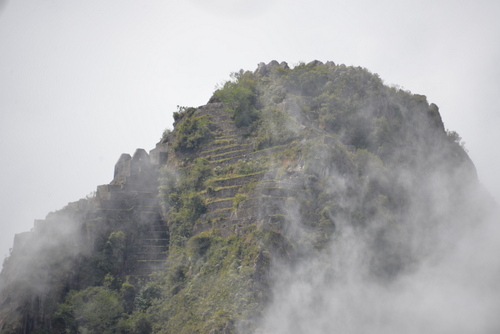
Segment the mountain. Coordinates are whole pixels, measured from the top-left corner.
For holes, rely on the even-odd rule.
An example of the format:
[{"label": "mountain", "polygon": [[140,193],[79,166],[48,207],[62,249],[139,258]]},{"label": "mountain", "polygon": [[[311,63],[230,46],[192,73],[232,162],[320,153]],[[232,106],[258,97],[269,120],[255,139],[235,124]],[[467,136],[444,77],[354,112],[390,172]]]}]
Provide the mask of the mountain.
[{"label": "mountain", "polygon": [[[379,77],[362,68],[315,61],[290,68],[285,62],[261,63],[254,72],[241,70],[214,93],[207,105],[196,108],[182,107],[174,114],[174,130],[165,132],[155,149],[120,155],[110,184],[98,186],[95,195],[72,203],[36,222],[32,231],[16,235],[11,255],[5,260],[0,277],[0,333],[297,333],[326,331],[305,318],[314,319],[323,312],[349,328],[325,297],[340,287],[393,287],[431,261],[441,263],[467,233],[489,219],[494,203],[479,183],[475,169],[457,133],[445,130],[437,105],[428,103],[426,97],[384,85]],[[304,286],[308,287],[298,299],[290,298]],[[348,303],[338,306],[349,310]]]}]

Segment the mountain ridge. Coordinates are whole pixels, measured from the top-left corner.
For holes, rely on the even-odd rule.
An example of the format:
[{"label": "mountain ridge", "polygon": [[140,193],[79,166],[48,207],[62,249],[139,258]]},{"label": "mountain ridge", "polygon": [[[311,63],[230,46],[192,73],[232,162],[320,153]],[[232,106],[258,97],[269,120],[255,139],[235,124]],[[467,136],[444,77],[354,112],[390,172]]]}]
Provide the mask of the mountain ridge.
[{"label": "mountain ridge", "polygon": [[[3,333],[65,332],[178,333],[258,333],[268,306],[273,303],[276,268],[283,266],[293,267],[305,259],[313,262],[351,232],[366,243],[364,274],[380,282],[392,282],[405,273],[410,272],[424,259],[444,247],[434,235],[438,229],[453,227],[447,222],[453,218],[481,219],[487,210],[487,195],[479,195],[479,203],[471,203],[468,194],[482,193],[474,166],[455,133],[446,131],[437,106],[427,102],[426,97],[385,86],[379,77],[362,68],[315,61],[290,68],[285,62],[273,62],[260,64],[254,72],[242,70],[215,92],[207,104],[196,108],[181,107],[174,115],[174,130],[165,132],[157,146],[148,153],[139,148],[133,156],[122,154],[116,164],[113,179],[108,185],[98,186],[95,197],[79,200],[35,223],[33,231],[17,235],[11,255],[6,260],[1,274],[0,327]],[[435,237],[436,245],[427,245]]]}]

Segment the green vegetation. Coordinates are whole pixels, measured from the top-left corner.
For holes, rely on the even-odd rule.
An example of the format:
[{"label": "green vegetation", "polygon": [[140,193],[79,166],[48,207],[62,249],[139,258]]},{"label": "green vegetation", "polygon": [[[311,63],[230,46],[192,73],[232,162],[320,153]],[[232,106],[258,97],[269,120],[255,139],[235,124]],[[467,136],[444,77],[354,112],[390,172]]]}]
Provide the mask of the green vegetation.
[{"label": "green vegetation", "polygon": [[[211,100],[223,102],[227,111],[231,113],[238,126],[251,124],[257,149],[283,144],[300,138],[317,129],[332,135],[336,134],[342,144],[356,148],[365,149],[388,160],[400,160],[401,156],[394,156],[394,146],[407,147],[404,158],[410,164],[414,156],[410,152],[420,143],[419,138],[429,135],[421,131],[427,131],[430,125],[438,128],[442,126],[436,106],[428,104],[425,96],[412,94],[397,88],[384,86],[382,80],[376,75],[363,68],[313,62],[309,64],[301,63],[290,69],[272,65],[268,75],[263,76],[249,72],[240,71],[220,89],[215,92]],[[250,121],[239,123],[237,119],[240,115],[259,115],[254,117],[242,117]]]},{"label": "green vegetation", "polygon": [[452,143],[459,146],[466,152],[468,151],[465,146],[465,141],[463,141],[461,136],[455,131],[453,131],[447,130],[446,133],[447,137],[451,143]]},{"label": "green vegetation", "polygon": [[250,72],[245,72],[241,71],[238,73],[234,73],[233,76],[234,81],[229,81],[225,83],[223,87],[215,92],[211,100],[223,102],[226,110],[232,117],[237,127],[249,126],[259,118],[258,92],[257,89],[258,82],[255,76]]},{"label": "green vegetation", "polygon": [[184,171],[183,178],[178,174],[167,166],[163,168],[159,188],[161,201],[163,206],[168,213],[169,218],[170,240],[172,245],[181,245],[191,236],[193,228],[200,215],[204,213],[206,209],[203,199],[197,191],[202,188],[205,180],[212,173],[209,163],[204,159],[196,159],[192,168]]},{"label": "green vegetation", "polygon": [[269,263],[265,254],[258,244],[257,232],[248,233],[243,236],[235,236],[224,238],[218,235],[217,231],[203,232],[190,239],[185,248],[174,248],[169,258],[165,275],[166,279],[163,286],[164,302],[151,311],[156,319],[169,319],[168,323],[160,322],[154,327],[158,333],[205,333],[211,330],[221,331],[225,329],[232,333],[235,329],[235,319],[247,319],[258,314],[260,305],[265,296],[258,280],[259,276],[265,271]]},{"label": "green vegetation", "polygon": [[192,115],[195,111],[196,109],[192,107],[179,106],[178,104],[177,109],[177,111],[173,113],[173,117],[175,122],[177,122],[184,118],[184,117],[188,117]]},{"label": "green vegetation", "polygon": [[258,128],[257,143],[257,148],[260,149],[288,143],[296,139],[301,135],[300,132],[301,128],[296,119],[291,116],[289,112],[274,107],[263,109],[262,116],[262,121]]},{"label": "green vegetation", "polygon": [[[168,162],[160,168],[158,183],[151,181],[158,193],[137,188],[131,198],[120,199],[118,207],[99,206],[98,196],[90,197],[84,209],[67,208],[53,215],[80,222],[77,239],[62,237],[61,252],[48,252],[32,265],[41,272],[54,271],[43,283],[50,286],[54,296],[44,297],[31,286],[39,277],[26,275],[10,287],[13,292],[5,301],[20,300],[3,307],[0,319],[6,317],[6,334],[21,332],[20,324],[31,315],[33,300],[25,296],[42,296],[44,327],[63,333],[235,333],[237,327],[243,333],[252,333],[257,320],[269,300],[271,281],[270,266],[277,258],[284,263],[324,252],[346,224],[360,230],[375,222],[395,226],[393,235],[404,238],[402,223],[410,214],[410,193],[419,190],[423,181],[438,166],[449,171],[468,161],[459,135],[454,132],[445,132],[436,106],[429,105],[425,97],[385,86],[379,77],[362,68],[313,62],[299,64],[292,69],[276,65],[270,66],[263,74],[240,71],[214,93],[210,101],[223,103],[197,109],[181,107],[174,113],[175,127],[173,131],[165,131],[161,141],[169,143]],[[138,240],[151,231],[161,210],[161,219],[168,228],[168,237],[147,237],[166,254],[163,266],[149,277],[141,276],[131,264],[148,257]],[[29,256],[21,254],[17,259],[6,259],[6,267],[15,268],[16,261],[28,261]],[[115,195],[119,198],[133,185],[127,183]],[[25,309],[24,318],[13,316],[15,309]],[[424,217],[427,207],[418,212]]]},{"label": "green vegetation", "polygon": [[182,152],[189,152],[194,150],[198,147],[201,142],[209,138],[210,135],[209,122],[208,118],[205,116],[200,116],[196,117],[185,117],[182,122],[177,129],[177,133],[173,142],[172,147],[176,150]]},{"label": "green vegetation", "polygon": [[90,287],[84,290],[71,292],[67,295],[65,303],[61,304],[58,311],[55,315],[57,320],[63,327],[75,332],[98,333],[115,333],[117,324],[120,317],[124,311],[123,303],[118,292],[109,289],[105,287]]}]

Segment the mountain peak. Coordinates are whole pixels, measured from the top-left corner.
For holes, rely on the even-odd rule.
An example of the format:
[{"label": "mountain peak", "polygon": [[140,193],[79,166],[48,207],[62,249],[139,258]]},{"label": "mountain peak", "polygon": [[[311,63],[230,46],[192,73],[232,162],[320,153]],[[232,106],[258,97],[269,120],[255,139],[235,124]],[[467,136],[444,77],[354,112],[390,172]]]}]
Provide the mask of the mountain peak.
[{"label": "mountain peak", "polygon": [[[181,107],[174,115],[174,126],[149,153],[140,148],[132,155],[122,154],[115,165],[114,177],[110,184],[98,186],[95,196],[71,204],[35,225],[33,231],[18,235],[11,256],[6,260],[1,275],[1,326],[4,333],[29,333],[37,330],[140,333],[163,332],[190,333],[252,333],[267,320],[263,311],[280,302],[279,285],[288,286],[295,276],[308,283],[315,278],[305,275],[308,267],[326,280],[327,289],[342,285],[350,272],[356,272],[356,280],[376,282],[389,286],[445,247],[440,236],[441,231],[485,217],[487,199],[481,193],[474,167],[457,136],[445,130],[437,105],[428,103],[426,97],[384,85],[379,77],[365,69],[316,60],[291,67],[273,60],[267,64],[261,62],[255,71],[240,71],[214,93],[208,104],[197,108]],[[284,282],[277,269],[292,275]]]}]

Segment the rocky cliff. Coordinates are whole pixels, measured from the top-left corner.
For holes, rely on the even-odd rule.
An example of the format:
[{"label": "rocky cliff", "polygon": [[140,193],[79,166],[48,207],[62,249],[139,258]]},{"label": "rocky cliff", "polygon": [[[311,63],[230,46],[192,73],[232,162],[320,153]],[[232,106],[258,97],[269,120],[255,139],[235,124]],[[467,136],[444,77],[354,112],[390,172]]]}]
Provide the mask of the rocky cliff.
[{"label": "rocky cliff", "polygon": [[[473,223],[486,217],[489,200],[479,185],[474,167],[454,132],[446,132],[437,106],[429,103],[424,96],[385,86],[380,78],[364,69],[316,61],[290,68],[286,63],[259,64],[255,72],[240,71],[212,96],[208,104],[197,108],[180,108],[174,115],[174,126],[149,153],[139,148],[132,157],[124,153],[116,163],[114,178],[110,184],[98,186],[95,196],[75,202],[35,223],[32,231],[17,235],[11,255],[5,262],[0,277],[0,327],[3,333],[106,333],[250,333],[259,331],[265,311],[273,301],[273,291],[281,267],[293,268],[301,262],[320,258],[325,268],[341,260],[328,252],[347,235],[353,234],[365,244],[363,274],[379,282],[390,282],[418,267],[419,263],[449,245],[440,241],[440,231],[454,228],[453,221]],[[331,267],[332,281],[343,268]]]}]

